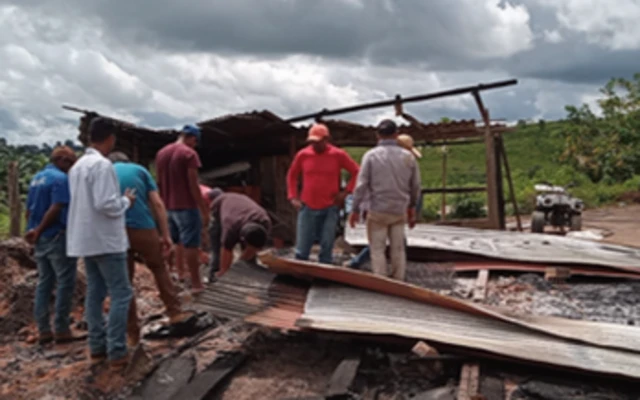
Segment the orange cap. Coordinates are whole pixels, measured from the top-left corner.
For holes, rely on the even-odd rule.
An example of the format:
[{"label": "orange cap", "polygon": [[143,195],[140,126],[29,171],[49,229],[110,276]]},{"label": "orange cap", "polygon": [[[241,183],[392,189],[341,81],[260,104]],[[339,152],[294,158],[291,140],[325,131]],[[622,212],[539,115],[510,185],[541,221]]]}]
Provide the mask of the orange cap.
[{"label": "orange cap", "polygon": [[322,124],[314,124],[309,128],[308,134],[307,141],[316,142],[323,140],[330,137],[329,130],[326,125]]}]

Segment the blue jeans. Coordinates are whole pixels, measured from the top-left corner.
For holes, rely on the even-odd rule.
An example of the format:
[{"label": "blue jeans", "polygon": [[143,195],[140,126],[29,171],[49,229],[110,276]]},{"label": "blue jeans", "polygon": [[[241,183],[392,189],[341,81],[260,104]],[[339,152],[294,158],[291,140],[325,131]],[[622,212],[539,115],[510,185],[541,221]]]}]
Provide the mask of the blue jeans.
[{"label": "blue jeans", "polygon": [[[132,295],[132,290],[128,275],[127,264],[127,252],[85,257],[85,263],[87,279],[87,292],[85,306],[85,313],[89,330],[89,346],[91,354],[98,355],[107,354],[110,360],[119,359],[127,355],[127,344],[126,340],[128,311]],[[106,330],[103,312],[103,303],[108,293],[110,297],[110,308]]]},{"label": "blue jeans", "polygon": [[200,211],[196,208],[192,209],[180,210],[168,210],[169,227],[172,240],[174,243],[183,245],[183,247],[188,249],[199,248],[201,244],[202,222]]},{"label": "blue jeans", "polygon": [[57,287],[55,299],[55,314],[54,325],[55,333],[60,334],[69,332],[70,319],[69,315],[71,311],[76,278],[77,264],[77,258],[66,257],[66,240],[64,231],[55,236],[47,238],[41,236],[35,245],[35,255],[38,271],[38,283],[36,289],[34,304],[34,310],[35,320],[40,334],[51,332],[49,305],[53,288],[57,282]]},{"label": "blue jeans", "polygon": [[296,249],[295,255],[297,260],[308,260],[311,248],[316,240],[319,240],[321,248],[319,258],[319,263],[331,264],[333,260],[333,248],[338,220],[339,211],[338,207],[333,206],[323,209],[311,209],[304,204],[298,213],[297,226]]},{"label": "blue jeans", "polygon": [[[362,249],[356,256],[352,258],[348,265],[349,268],[360,269],[364,263],[370,261],[370,249],[368,245]],[[407,241],[405,236],[405,250],[407,246]]]}]

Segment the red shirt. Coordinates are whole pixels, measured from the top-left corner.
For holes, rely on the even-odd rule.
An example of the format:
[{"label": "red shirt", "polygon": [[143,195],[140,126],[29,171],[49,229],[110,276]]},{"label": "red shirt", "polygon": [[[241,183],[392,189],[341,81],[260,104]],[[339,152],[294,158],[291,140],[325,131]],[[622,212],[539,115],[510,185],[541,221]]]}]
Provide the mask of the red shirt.
[{"label": "red shirt", "polygon": [[[350,174],[350,180],[346,188],[347,193],[351,193],[355,187],[359,166],[344,150],[328,144],[326,151],[318,155],[310,145],[297,153],[287,175],[288,199],[300,198],[301,201],[311,209],[323,209],[334,205],[334,199],[340,190],[340,179],[342,169],[346,169]],[[302,193],[299,197],[298,188],[298,180],[302,173]]]},{"label": "red shirt", "polygon": [[189,186],[188,170],[193,168],[197,169],[201,167],[201,163],[198,155],[196,151],[185,144],[176,142],[166,146],[159,151],[156,157],[156,169],[158,176],[161,197],[168,210],[181,210],[198,208],[198,203],[191,193]]}]

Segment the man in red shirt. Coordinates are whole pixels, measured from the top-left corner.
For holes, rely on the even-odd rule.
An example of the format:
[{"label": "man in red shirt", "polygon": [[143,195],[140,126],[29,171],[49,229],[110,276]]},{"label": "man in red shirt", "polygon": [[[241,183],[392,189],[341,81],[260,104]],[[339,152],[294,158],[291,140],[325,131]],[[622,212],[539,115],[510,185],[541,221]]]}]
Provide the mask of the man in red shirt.
[{"label": "man in red shirt", "polygon": [[[298,211],[296,247],[296,258],[300,260],[308,260],[310,251],[316,239],[319,238],[321,248],[319,259],[321,263],[331,264],[333,260],[332,254],[339,214],[339,208],[344,202],[345,197],[353,191],[359,169],[358,164],[343,150],[329,144],[330,133],[327,127],[322,124],[314,124],[309,130],[307,141],[311,144],[298,152],[294,159],[287,176],[288,197],[292,204]],[[350,174],[350,180],[345,190],[340,192],[340,184],[341,172],[345,168]],[[299,176],[302,175],[302,194],[298,192]]]},{"label": "man in red shirt", "polygon": [[191,278],[192,293],[197,294],[203,290],[202,282],[199,271],[199,251],[201,243],[201,233],[203,226],[207,226],[209,222],[208,207],[201,193],[198,180],[198,169],[202,166],[195,148],[199,141],[201,134],[199,127],[187,125],[182,130],[177,141],[164,147],[156,156],[156,168],[160,193],[168,211],[169,225],[173,242],[184,247],[184,251]]}]

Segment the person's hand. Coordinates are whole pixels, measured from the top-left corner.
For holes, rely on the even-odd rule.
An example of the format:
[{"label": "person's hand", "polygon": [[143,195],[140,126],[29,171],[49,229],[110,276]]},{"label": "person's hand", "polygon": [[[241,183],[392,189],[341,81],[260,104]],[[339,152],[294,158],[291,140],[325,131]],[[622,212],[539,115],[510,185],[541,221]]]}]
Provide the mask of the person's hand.
[{"label": "person's hand", "polygon": [[135,189],[127,188],[125,191],[124,196],[129,199],[130,203],[129,209],[130,208],[134,205],[134,204],[136,200],[136,191]]},{"label": "person's hand", "polygon": [[407,209],[407,216],[409,228],[414,228],[416,224],[416,212],[415,208],[411,208]]},{"label": "person's hand", "polygon": [[170,237],[167,235],[160,238],[161,244],[163,257],[166,259],[170,257],[171,251],[172,251],[173,243]]},{"label": "person's hand", "polygon": [[352,212],[349,216],[349,224],[351,228],[355,228],[360,216],[360,214],[355,212]]},{"label": "person's hand", "polygon": [[291,203],[294,208],[299,211],[302,207],[302,203],[299,199],[295,198],[290,200]]},{"label": "person's hand", "polygon": [[334,204],[340,208],[341,208],[344,206],[345,200],[348,195],[349,194],[345,191],[340,191],[334,198]]},{"label": "person's hand", "polygon": [[29,244],[34,245],[37,241],[41,234],[41,232],[36,228],[37,229],[32,229],[27,232],[24,237],[24,238]]}]

